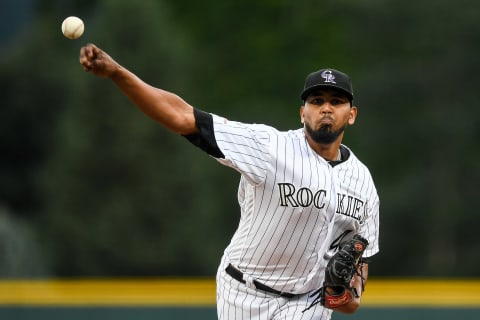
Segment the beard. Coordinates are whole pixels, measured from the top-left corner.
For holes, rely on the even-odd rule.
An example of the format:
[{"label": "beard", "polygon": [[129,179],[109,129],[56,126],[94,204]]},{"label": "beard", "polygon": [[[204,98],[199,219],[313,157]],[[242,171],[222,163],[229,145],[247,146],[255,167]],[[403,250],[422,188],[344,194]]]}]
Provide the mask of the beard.
[{"label": "beard", "polygon": [[304,126],[307,133],[316,143],[323,144],[330,144],[334,142],[344,131],[346,127],[346,125],[342,127],[337,130],[333,130],[331,125],[322,125],[319,130],[315,130],[307,123],[305,123]]}]

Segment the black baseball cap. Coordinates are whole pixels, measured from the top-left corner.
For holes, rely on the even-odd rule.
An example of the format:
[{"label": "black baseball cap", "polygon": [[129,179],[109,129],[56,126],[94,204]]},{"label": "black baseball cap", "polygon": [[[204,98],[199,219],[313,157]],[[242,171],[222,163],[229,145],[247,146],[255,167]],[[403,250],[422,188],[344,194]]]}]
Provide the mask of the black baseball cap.
[{"label": "black baseball cap", "polygon": [[326,69],[322,69],[309,74],[305,81],[304,88],[300,96],[301,100],[305,101],[309,94],[313,91],[317,89],[325,87],[337,89],[344,93],[350,100],[352,103],[353,99],[353,92],[352,83],[350,77],[346,74],[337,70],[336,69]]}]

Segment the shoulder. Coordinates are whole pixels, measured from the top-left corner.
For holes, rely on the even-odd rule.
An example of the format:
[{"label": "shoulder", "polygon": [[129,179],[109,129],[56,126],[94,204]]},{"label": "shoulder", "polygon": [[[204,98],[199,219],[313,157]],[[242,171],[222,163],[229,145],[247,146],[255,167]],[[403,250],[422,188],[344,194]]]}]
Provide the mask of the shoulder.
[{"label": "shoulder", "polygon": [[231,120],[227,118],[218,115],[212,114],[214,126],[216,131],[227,131],[231,132],[240,131],[251,132],[253,135],[258,136],[268,135],[269,136],[283,136],[285,135],[290,136],[292,131],[281,131],[271,125],[258,123],[251,123],[239,121]]},{"label": "shoulder", "polygon": [[349,158],[344,162],[344,166],[345,170],[350,171],[357,176],[361,180],[370,184],[372,188],[376,190],[373,176],[368,166],[356,156],[356,154],[348,147],[342,144],[342,147],[349,151]]},{"label": "shoulder", "polygon": [[349,158],[346,160],[351,163],[349,164],[352,166],[354,166],[366,172],[371,176],[370,170],[364,162],[360,160],[352,150],[347,146],[343,144],[340,146],[345,149],[349,154]]}]

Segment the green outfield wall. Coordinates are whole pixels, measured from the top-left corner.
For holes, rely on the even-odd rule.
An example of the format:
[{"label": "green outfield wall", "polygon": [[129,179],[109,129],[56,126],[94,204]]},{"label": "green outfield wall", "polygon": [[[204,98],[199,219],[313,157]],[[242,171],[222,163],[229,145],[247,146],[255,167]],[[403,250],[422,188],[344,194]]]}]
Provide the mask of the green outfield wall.
[{"label": "green outfield wall", "polygon": [[[213,279],[120,279],[80,279],[73,280],[24,281],[16,280],[0,281],[0,319],[17,320],[34,319],[105,320],[180,319],[184,320],[193,319],[216,319],[215,304],[215,284]],[[394,320],[399,319],[413,320],[418,319],[480,319],[480,280],[474,279],[451,280],[444,279],[440,280],[372,279],[368,284],[361,308],[355,315],[334,314],[333,319],[343,320],[367,319],[371,320],[382,319]]]}]

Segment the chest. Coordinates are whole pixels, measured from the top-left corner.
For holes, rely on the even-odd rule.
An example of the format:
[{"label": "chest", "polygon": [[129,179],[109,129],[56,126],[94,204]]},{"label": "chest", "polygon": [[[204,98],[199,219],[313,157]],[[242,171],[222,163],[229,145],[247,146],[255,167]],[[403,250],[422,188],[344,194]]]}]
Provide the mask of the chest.
[{"label": "chest", "polygon": [[267,180],[268,188],[272,190],[279,206],[284,207],[296,208],[300,210],[308,208],[324,211],[329,216],[340,215],[347,221],[362,223],[365,218],[368,203],[365,191],[365,174],[359,169],[345,163],[332,167],[325,161],[309,157],[298,157],[285,161],[278,161],[275,169]]}]

